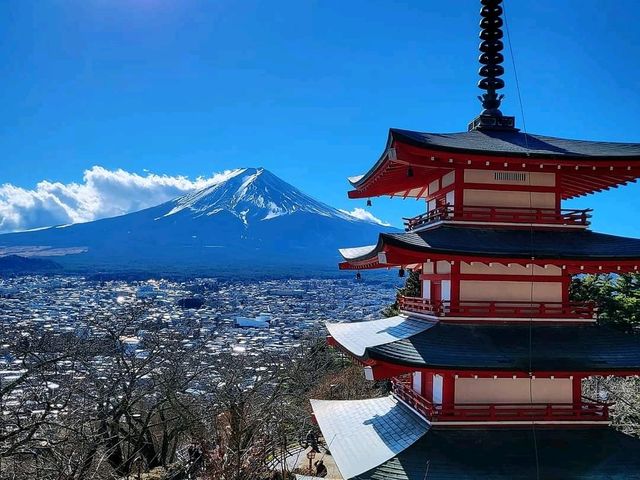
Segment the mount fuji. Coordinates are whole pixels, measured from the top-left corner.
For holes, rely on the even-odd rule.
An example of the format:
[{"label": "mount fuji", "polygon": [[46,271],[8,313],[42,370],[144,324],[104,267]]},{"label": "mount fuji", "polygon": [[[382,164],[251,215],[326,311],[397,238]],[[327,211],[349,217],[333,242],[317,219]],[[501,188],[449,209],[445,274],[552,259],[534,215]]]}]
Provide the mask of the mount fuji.
[{"label": "mount fuji", "polygon": [[169,272],[216,273],[246,270],[267,273],[274,271],[294,273],[299,268],[336,271],[339,259],[337,248],[373,243],[381,230],[390,230],[376,223],[361,220],[312,198],[263,168],[246,168],[231,171],[204,189],[184,195],[159,205],[125,215],[78,224],[0,235],[0,256],[12,254],[53,258],[67,269],[76,271],[133,270]]}]

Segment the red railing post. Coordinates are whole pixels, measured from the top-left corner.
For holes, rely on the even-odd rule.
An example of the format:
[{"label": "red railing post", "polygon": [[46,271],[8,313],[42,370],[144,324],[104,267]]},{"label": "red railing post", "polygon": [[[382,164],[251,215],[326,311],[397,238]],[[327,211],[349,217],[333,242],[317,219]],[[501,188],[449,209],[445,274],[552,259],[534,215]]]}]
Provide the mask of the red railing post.
[{"label": "red railing post", "polygon": [[399,295],[397,298],[400,309],[420,313],[430,313],[434,315],[473,317],[489,317],[498,316],[507,317],[511,316],[519,318],[525,317],[549,318],[554,317],[567,318],[590,319],[596,318],[597,309],[593,302],[534,302],[530,303],[502,301],[480,301],[458,302],[454,304],[445,300],[433,300],[420,297],[407,297]]},{"label": "red railing post", "polygon": [[409,231],[434,221],[451,219],[458,220],[495,221],[503,221],[515,223],[549,223],[561,225],[589,225],[590,209],[578,210],[531,208],[527,209],[516,207],[469,207],[453,206],[445,204],[415,217],[404,219],[405,229]]},{"label": "red railing post", "polygon": [[554,404],[550,403],[542,404],[473,404],[451,405],[433,404],[421,395],[413,390],[408,379],[397,377],[392,380],[392,392],[401,400],[431,421],[443,420],[454,421],[474,420],[481,421],[504,421],[524,419],[529,420],[579,420],[586,417],[593,420],[608,421],[609,404],[592,402],[579,405],[569,404]]}]

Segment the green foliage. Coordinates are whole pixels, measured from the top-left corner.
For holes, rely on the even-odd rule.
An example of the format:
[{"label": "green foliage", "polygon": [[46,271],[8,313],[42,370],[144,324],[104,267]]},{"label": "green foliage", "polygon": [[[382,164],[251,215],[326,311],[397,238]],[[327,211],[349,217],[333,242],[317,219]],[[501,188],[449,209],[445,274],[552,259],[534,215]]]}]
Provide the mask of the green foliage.
[{"label": "green foliage", "polygon": [[[416,270],[410,270],[405,285],[397,290],[397,296],[417,297],[421,296],[420,272]],[[381,313],[386,317],[391,317],[399,314],[399,308],[397,300],[394,303],[385,308]]]},{"label": "green foliage", "polygon": [[640,274],[626,274],[620,275],[600,274],[598,275],[580,275],[573,278],[570,290],[570,297],[572,301],[594,301],[598,307],[598,318],[600,323],[609,324],[627,331],[632,331],[640,326]]}]

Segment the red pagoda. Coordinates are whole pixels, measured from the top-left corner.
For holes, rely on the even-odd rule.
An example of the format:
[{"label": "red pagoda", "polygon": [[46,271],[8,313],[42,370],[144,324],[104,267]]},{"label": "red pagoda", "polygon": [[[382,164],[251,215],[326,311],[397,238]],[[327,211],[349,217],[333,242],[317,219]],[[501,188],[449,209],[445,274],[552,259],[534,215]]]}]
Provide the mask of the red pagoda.
[{"label": "red pagoda", "polygon": [[350,198],[397,197],[425,200],[426,213],[405,220],[406,233],[381,234],[374,246],[342,249],[341,270],[360,270],[395,267],[419,272],[421,296],[398,298],[400,315],[375,321],[327,325],[330,343],[363,365],[367,380],[391,380],[393,392],[387,397],[358,401],[312,401],[314,415],[344,479],[432,480],[437,479],[640,479],[640,441],[610,428],[609,403],[583,396],[583,379],[595,376],[634,376],[640,373],[640,337],[598,324],[594,304],[570,302],[569,289],[572,274],[637,272],[640,262],[640,240],[593,232],[588,228],[592,210],[563,210],[562,201],[633,182],[640,174],[640,144],[570,140],[525,133],[515,128],[515,119],[500,112],[503,66],[501,0],[482,0],[480,59],[482,113],[462,133],[438,134],[392,129],[381,157],[366,174],[351,179]]}]

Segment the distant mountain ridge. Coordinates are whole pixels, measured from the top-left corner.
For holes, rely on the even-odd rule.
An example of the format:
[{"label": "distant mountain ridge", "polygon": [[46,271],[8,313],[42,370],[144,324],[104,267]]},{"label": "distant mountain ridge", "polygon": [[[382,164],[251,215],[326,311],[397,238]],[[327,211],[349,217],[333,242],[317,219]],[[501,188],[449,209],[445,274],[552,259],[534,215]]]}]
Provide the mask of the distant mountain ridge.
[{"label": "distant mountain ridge", "polygon": [[39,256],[56,255],[56,261],[68,268],[97,270],[124,269],[211,271],[235,271],[248,268],[285,270],[311,266],[336,271],[339,258],[337,248],[373,243],[383,226],[359,219],[314,199],[263,168],[244,168],[228,172],[215,183],[195,192],[184,195],[160,205],[124,215],[85,223],[0,235],[0,255],[14,254]]},{"label": "distant mountain ridge", "polygon": [[17,255],[8,255],[6,256],[0,256],[0,273],[27,272],[55,272],[61,270],[62,266],[51,260],[38,258],[30,258]]}]

